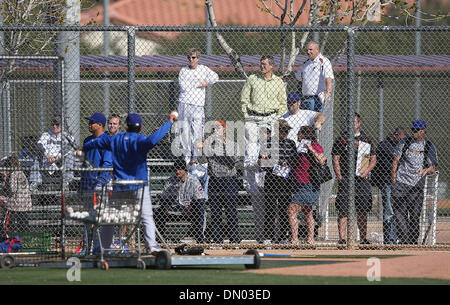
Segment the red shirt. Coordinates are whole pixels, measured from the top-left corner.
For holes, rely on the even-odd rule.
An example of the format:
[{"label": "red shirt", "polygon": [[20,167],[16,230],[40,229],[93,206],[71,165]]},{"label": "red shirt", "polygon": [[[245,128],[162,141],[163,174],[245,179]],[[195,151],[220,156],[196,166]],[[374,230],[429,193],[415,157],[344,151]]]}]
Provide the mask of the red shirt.
[{"label": "red shirt", "polygon": [[[311,166],[310,161],[315,162],[314,158],[311,154],[307,153],[301,153],[297,155],[296,167],[294,173],[297,182],[302,183],[308,183],[310,182],[309,171],[309,167]],[[323,148],[316,142],[312,142],[312,146],[315,151],[320,154],[324,152]]]}]

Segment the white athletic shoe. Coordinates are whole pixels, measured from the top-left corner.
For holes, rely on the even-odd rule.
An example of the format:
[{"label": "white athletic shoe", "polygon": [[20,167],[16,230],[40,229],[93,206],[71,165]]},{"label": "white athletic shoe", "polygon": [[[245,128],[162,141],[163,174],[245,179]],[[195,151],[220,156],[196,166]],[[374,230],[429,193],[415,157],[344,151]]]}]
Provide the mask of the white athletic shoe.
[{"label": "white athletic shoe", "polygon": [[159,252],[163,251],[163,249],[161,247],[157,246],[154,246],[150,247],[150,253]]}]

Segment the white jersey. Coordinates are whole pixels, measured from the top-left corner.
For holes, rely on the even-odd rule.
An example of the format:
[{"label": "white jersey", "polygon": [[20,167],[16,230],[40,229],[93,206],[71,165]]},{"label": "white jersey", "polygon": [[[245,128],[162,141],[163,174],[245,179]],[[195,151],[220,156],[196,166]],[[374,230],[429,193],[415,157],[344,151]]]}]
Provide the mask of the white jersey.
[{"label": "white jersey", "polygon": [[318,114],[317,112],[309,110],[299,110],[298,114],[290,114],[289,112],[283,115],[281,118],[287,121],[289,126],[293,128],[289,131],[288,138],[293,140],[296,144],[297,148],[299,146],[298,137],[298,132],[302,126],[314,126],[315,118]]},{"label": "white jersey", "polygon": [[303,65],[295,74],[297,80],[302,81],[302,95],[307,96],[311,96],[318,95],[323,101],[323,96],[326,90],[326,79],[329,78],[334,79],[333,69],[331,63],[328,58],[319,53],[319,54],[312,62],[309,58]]},{"label": "white jersey", "polygon": [[[61,133],[57,134],[50,130],[50,131],[43,133],[40,138],[38,143],[43,149],[45,155],[49,155],[56,156],[61,159]],[[66,154],[69,150],[73,150],[69,144],[69,141],[74,142],[73,137],[69,135],[65,135],[63,143]]]},{"label": "white jersey", "polygon": [[212,85],[219,80],[218,74],[213,71],[209,68],[203,65],[198,65],[196,69],[190,69],[189,66],[186,66],[181,69],[179,75],[178,80],[180,88],[179,103],[191,104],[198,106],[204,106],[205,102],[205,97],[206,87],[198,88],[199,85],[206,80],[208,81],[208,85]]}]

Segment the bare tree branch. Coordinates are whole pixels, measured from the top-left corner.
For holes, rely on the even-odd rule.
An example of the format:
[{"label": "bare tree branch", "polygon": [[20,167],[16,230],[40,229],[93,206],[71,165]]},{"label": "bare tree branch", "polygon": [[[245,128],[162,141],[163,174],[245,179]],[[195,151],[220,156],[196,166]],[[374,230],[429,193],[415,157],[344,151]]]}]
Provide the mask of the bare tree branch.
[{"label": "bare tree branch", "polygon": [[[242,65],[240,57],[234,49],[230,46],[229,45],[220,33],[216,32],[215,34],[218,41],[221,46],[229,57],[237,71],[240,73],[243,78],[247,79],[247,75]],[[213,1],[211,0],[205,0],[205,3],[207,7],[211,24],[213,27],[217,27],[217,24],[214,11],[213,5]]]}]

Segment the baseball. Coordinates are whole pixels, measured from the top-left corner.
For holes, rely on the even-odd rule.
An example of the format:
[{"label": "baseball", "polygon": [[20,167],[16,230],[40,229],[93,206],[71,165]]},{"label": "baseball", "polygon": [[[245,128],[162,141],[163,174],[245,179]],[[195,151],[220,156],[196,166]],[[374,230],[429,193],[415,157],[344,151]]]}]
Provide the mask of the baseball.
[{"label": "baseball", "polygon": [[175,117],[176,118],[178,119],[178,115],[179,116],[177,111],[172,111],[171,115],[172,113]]}]

